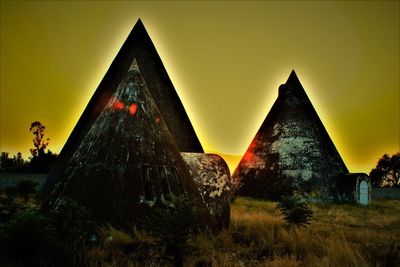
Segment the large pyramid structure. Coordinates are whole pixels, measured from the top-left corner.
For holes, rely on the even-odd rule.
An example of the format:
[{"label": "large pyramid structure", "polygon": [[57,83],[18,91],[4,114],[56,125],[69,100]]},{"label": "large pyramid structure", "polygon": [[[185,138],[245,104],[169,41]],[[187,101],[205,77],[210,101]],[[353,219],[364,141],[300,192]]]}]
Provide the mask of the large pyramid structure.
[{"label": "large pyramid structure", "polygon": [[295,190],[299,190],[320,198],[332,198],[335,177],[349,172],[345,165],[309,99],[296,74],[293,70],[286,83],[279,87],[279,95],[273,106],[250,145],[232,176],[232,180],[239,182],[238,195],[270,199],[276,199]]},{"label": "large pyramid structure", "polygon": [[135,59],[114,92],[109,98],[70,158],[64,172],[50,189],[49,197],[46,202],[50,208],[55,208],[67,198],[71,199],[90,210],[95,220],[101,223],[108,223],[122,227],[132,227],[132,224],[150,212],[152,205],[170,205],[170,192],[177,195],[186,194],[192,199],[195,206],[202,214],[205,222],[210,221],[208,213],[202,199],[176,144],[142,77]]},{"label": "large pyramid structure", "polygon": [[56,163],[48,174],[48,178],[42,189],[42,193],[47,194],[49,189],[57,182],[58,177],[63,174],[67,165],[75,150],[80,144],[104,108],[108,103],[109,98],[113,95],[132,64],[133,59],[136,59],[138,65],[142,76],[160,112],[163,116],[165,122],[179,150],[183,152],[195,152],[202,153],[204,152],[177,93],[149,36],[140,18],[130,33],[95,92],[59,155]]}]

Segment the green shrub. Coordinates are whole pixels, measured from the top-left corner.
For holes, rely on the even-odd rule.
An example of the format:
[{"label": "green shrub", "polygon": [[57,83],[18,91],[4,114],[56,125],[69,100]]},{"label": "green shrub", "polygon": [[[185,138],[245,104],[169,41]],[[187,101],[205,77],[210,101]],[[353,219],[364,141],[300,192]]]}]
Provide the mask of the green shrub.
[{"label": "green shrub", "polygon": [[199,214],[191,200],[185,195],[176,196],[171,193],[171,205],[164,207],[155,207],[152,214],[141,221],[140,226],[148,233],[158,238],[162,245],[165,245],[166,252],[174,257],[175,265],[180,266],[182,265],[182,254],[187,247],[187,242],[192,233],[197,232],[201,227]]},{"label": "green shrub", "polygon": [[24,197],[25,201],[27,201],[30,196],[36,192],[36,187],[38,186],[38,182],[33,181],[29,180],[22,180],[17,184],[16,188],[16,192],[21,196]]},{"label": "green shrub", "polygon": [[300,197],[296,196],[289,197],[282,197],[277,206],[280,210],[284,218],[284,219],[288,226],[294,225],[297,226],[301,226],[306,227],[310,222],[312,218],[313,212],[309,207],[306,202],[303,201]]},{"label": "green shrub", "polygon": [[95,232],[95,225],[91,217],[91,213],[85,208],[80,206],[75,202],[68,198],[63,198],[63,199],[56,209],[49,210],[47,214],[46,214],[50,220],[51,225],[55,238],[62,241],[62,246],[64,246],[64,251],[68,250],[69,252],[73,253],[77,247],[84,245]]},{"label": "green shrub", "polygon": [[5,252],[2,256],[6,258],[11,262],[25,266],[75,266],[79,255],[89,240],[90,236],[95,232],[94,224],[88,211],[69,199],[64,199],[57,209],[44,212],[43,210],[26,207],[15,214],[4,229],[4,238],[0,238],[0,249]]},{"label": "green shrub", "polygon": [[8,186],[4,188],[3,191],[4,192],[5,192],[7,196],[14,196],[17,192],[16,187],[14,186]]},{"label": "green shrub", "polygon": [[8,197],[4,198],[0,197],[0,224],[8,224],[8,223],[17,213],[26,209],[27,207],[21,203],[17,201],[16,202],[14,198]]},{"label": "green shrub", "polygon": [[28,208],[15,215],[14,219],[11,219],[6,229],[5,240],[5,248],[6,256],[12,261],[20,264],[23,266],[29,266],[34,265],[40,262],[44,262],[48,256],[49,248],[51,248],[51,236],[48,227],[48,219],[36,209]]}]

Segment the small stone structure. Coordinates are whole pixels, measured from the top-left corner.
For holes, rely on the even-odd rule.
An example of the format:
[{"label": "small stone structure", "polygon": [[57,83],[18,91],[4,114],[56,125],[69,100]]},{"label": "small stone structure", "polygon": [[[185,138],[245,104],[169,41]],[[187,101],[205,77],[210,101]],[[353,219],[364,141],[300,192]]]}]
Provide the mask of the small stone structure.
[{"label": "small stone structure", "polygon": [[182,156],[189,169],[190,173],[197,185],[200,193],[211,215],[214,219],[218,229],[228,228],[230,221],[230,199],[231,195],[230,174],[228,166],[220,156],[215,154],[191,153],[181,153]]},{"label": "small stone structure", "polygon": [[336,180],[335,189],[336,189],[335,193],[335,200],[341,202],[343,201],[356,202],[363,205],[367,205],[371,202],[372,198],[372,186],[369,178],[367,174],[363,173],[350,173],[335,178],[335,182]]}]

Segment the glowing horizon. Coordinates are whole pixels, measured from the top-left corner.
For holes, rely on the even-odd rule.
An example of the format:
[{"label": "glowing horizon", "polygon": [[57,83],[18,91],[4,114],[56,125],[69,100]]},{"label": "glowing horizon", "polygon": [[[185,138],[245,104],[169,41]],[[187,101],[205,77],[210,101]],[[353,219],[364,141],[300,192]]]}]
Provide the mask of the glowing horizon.
[{"label": "glowing horizon", "polygon": [[15,154],[20,150],[26,160],[32,145],[29,127],[32,121],[39,120],[46,126],[52,152],[59,153],[94,92],[136,21],[141,18],[178,93],[205,151],[224,155],[232,171],[251,142],[277,97],[279,85],[285,82],[293,68],[341,156],[351,172],[369,172],[384,153],[392,154],[399,151],[400,126],[399,71],[399,2],[307,3],[286,2],[188,3],[100,2],[96,3],[82,2],[1,2],[1,55],[0,150]]}]

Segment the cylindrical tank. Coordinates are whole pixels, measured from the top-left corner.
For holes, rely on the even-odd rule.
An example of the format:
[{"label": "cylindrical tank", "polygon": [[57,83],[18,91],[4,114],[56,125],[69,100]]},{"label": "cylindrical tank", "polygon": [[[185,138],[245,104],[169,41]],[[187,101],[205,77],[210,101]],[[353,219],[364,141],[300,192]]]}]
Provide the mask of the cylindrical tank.
[{"label": "cylindrical tank", "polygon": [[198,187],[198,189],[211,215],[215,220],[216,224],[219,229],[227,228],[229,226],[230,218],[230,197],[231,193],[230,174],[229,168],[223,158],[215,154],[193,153],[181,153],[182,156],[189,169],[190,173]]}]

